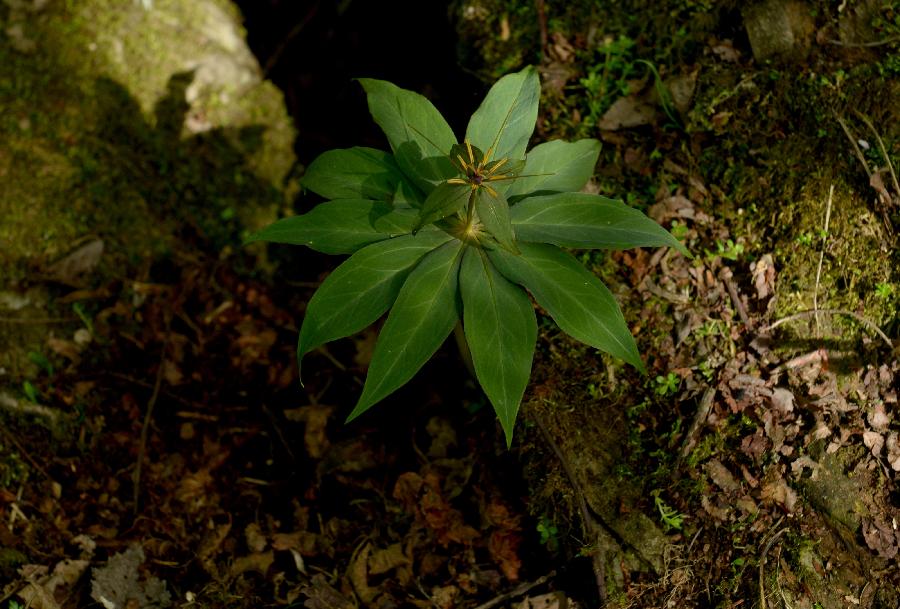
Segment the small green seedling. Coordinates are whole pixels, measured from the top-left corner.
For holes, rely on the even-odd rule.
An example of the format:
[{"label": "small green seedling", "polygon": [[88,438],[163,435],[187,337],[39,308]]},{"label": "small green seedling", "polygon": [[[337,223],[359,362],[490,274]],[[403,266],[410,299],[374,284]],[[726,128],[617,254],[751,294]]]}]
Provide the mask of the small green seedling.
[{"label": "small green seedling", "polygon": [[351,255],[329,275],[310,300],[299,336],[298,359],[329,341],[357,333],[390,311],[377,341],[361,397],[347,419],[352,420],[408,382],[440,346],[461,319],[476,376],[499,417],[508,444],[512,442],[514,423],[530,374],[537,335],[536,315],[526,289],[568,335],[645,370],[634,341],[611,291],[563,248],[588,249],[670,246],[686,253],[683,245],[647,216],[617,200],[579,192],[593,174],[601,146],[597,140],[550,141],[525,152],[537,119],[540,85],[536,69],[530,67],[499,79],[470,120],[462,144],[433,105],[425,97],[381,80],[361,79],[372,117],[385,133],[393,153],[362,147],[327,151],[312,162],[302,180],[303,187],[329,200],[305,214],[279,220],[248,239],[308,246],[323,253]]},{"label": "small green seedling", "polygon": [[558,534],[559,533],[558,528],[550,519],[543,515],[536,526],[536,529],[540,538],[540,544],[547,547],[550,551],[557,551],[559,543]]},{"label": "small green seedling", "polygon": [[660,516],[660,521],[667,530],[681,530],[686,515],[680,513],[674,508],[670,506],[661,498],[658,490],[652,493],[654,497],[654,501]]},{"label": "small green seedling", "polygon": [[674,395],[677,392],[680,384],[680,377],[673,372],[669,372],[666,376],[659,375],[655,377],[655,393],[660,396]]}]

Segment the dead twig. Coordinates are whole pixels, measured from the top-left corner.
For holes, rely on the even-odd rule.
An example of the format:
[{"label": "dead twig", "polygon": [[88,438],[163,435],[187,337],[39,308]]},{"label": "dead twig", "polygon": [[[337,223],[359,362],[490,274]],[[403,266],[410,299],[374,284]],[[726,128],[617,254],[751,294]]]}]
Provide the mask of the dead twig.
[{"label": "dead twig", "polygon": [[[767,556],[773,544],[782,534],[788,530],[788,527],[785,527],[772,534],[765,545],[760,558],[759,567],[759,582],[760,604],[760,609],[766,609],[766,599],[764,581],[764,565],[767,559]],[[784,517],[783,515],[776,524],[776,528],[782,521]]]},{"label": "dead twig", "polygon": [[892,178],[892,182],[895,190],[895,196],[900,197],[900,182],[898,179],[884,143],[877,131],[869,119],[863,114],[857,110],[855,110],[855,114],[862,120],[878,143],[882,155],[888,168]]},{"label": "dead twig", "polygon": [[60,420],[66,415],[52,408],[24,400],[19,400],[9,394],[4,392],[0,392],[0,406],[8,411],[18,415],[36,416],[47,420],[52,430],[58,431]]},{"label": "dead twig", "polygon": [[689,296],[668,291],[656,284],[648,275],[643,280],[642,285],[652,294],[674,304],[688,304],[690,300]]},{"label": "dead twig", "polygon": [[826,41],[828,44],[850,48],[870,48],[888,45],[895,43],[900,43],[900,37],[893,37],[876,41],[864,42],[844,42],[839,40],[831,39]]},{"label": "dead twig", "polygon": [[491,609],[496,606],[509,600],[523,595],[533,589],[546,583],[556,576],[556,571],[554,570],[539,578],[531,582],[524,582],[512,590],[508,592],[501,594],[496,597],[477,606],[475,609]]},{"label": "dead twig", "polygon": [[58,324],[72,322],[78,319],[74,317],[66,318],[44,317],[20,317],[12,317],[0,316],[0,323],[21,325],[40,324]]},{"label": "dead twig", "polygon": [[[818,313],[834,315],[844,315],[852,317],[879,335],[890,350],[894,348],[893,342],[875,323],[859,314],[848,310],[840,309],[819,309]],[[778,320],[772,324],[763,329],[764,332],[772,330],[785,323],[808,317],[815,315],[818,311],[812,310],[807,311],[802,311]]]},{"label": "dead twig", "polygon": [[142,425],[136,466],[133,476],[133,489],[134,517],[138,514],[139,505],[140,485],[142,466],[146,451],[146,447],[149,435],[149,430],[152,419],[153,411],[160,392],[166,360],[166,352],[170,343],[171,335],[170,329],[172,316],[171,312],[167,311],[165,319],[165,337],[161,352],[158,366],[151,396],[148,402]]},{"label": "dead twig", "polygon": [[24,456],[31,466],[46,478],[49,482],[54,482],[54,480],[40,464],[32,458],[30,454],[18,441],[13,434],[9,433],[6,429],[0,427],[0,432],[3,436],[5,440],[12,444],[22,456]]},{"label": "dead twig", "polygon": [[794,358],[780,365],[773,370],[771,374],[775,375],[787,370],[801,367],[823,361],[828,361],[827,351],[823,348],[821,348],[811,352]]},{"label": "dead twig", "polygon": [[[573,489],[582,517],[583,526],[585,535],[595,539],[599,538],[598,532],[600,528],[590,511],[583,491],[575,476],[569,463],[562,451],[551,435],[539,414],[532,410],[532,416],[546,441],[549,445],[560,462],[567,477]],[[605,605],[608,599],[605,577],[602,546],[599,551],[592,556],[592,565],[601,605]]]},{"label": "dead twig", "polygon": [[535,0],[540,36],[540,43],[541,57],[543,61],[548,61],[547,52],[548,35],[547,18],[545,8],[545,0]]},{"label": "dead twig", "polygon": [[719,272],[719,277],[725,285],[730,297],[741,320],[744,325],[750,329],[751,323],[745,307],[740,298],[737,288],[732,279],[733,275],[731,270],[726,267]]},{"label": "dead twig", "polygon": [[697,436],[702,425],[705,424],[710,412],[716,392],[714,388],[708,387],[705,391],[701,399],[694,417],[682,444],[680,452],[680,459],[686,458],[697,442]]},{"label": "dead twig", "polygon": [[864,156],[857,142],[857,140],[853,135],[848,126],[841,116],[835,115],[836,120],[838,121],[850,143],[858,159],[863,166],[865,172],[868,178],[871,179],[872,173]]},{"label": "dead twig", "polygon": [[319,8],[320,2],[317,1],[311,8],[300,22],[296,24],[280,42],[266,62],[263,69],[263,76],[268,79],[272,71],[279,62],[284,53],[293,41],[305,28],[315,16]]},{"label": "dead twig", "polygon": [[824,224],[824,228],[822,236],[822,245],[817,268],[813,298],[813,306],[816,331],[816,338],[820,337],[820,331],[818,309],[818,293],[824,257],[827,241],[834,189],[834,185],[831,183],[828,197]]}]

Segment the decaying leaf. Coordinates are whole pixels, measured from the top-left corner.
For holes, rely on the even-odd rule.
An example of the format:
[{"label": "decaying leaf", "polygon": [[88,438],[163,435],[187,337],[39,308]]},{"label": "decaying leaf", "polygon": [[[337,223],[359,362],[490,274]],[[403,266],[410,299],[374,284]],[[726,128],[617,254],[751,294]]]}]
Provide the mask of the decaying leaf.
[{"label": "decaying leaf", "polygon": [[106,609],[162,609],[171,605],[171,597],[164,582],[154,577],[142,577],[139,569],[145,560],[144,550],[139,546],[135,545],[123,552],[112,556],[104,567],[93,568],[91,596]]},{"label": "decaying leaf", "polygon": [[52,279],[61,283],[77,287],[83,280],[83,276],[93,270],[99,262],[104,251],[104,242],[100,239],[94,239],[81,246],[60,260],[47,267],[46,274]]},{"label": "decaying leaf", "polygon": [[872,519],[864,519],[862,523],[862,533],[868,547],[878,553],[882,558],[891,559],[895,557],[900,549],[900,534],[890,523],[884,522],[881,518],[877,517]]},{"label": "decaying leaf", "polygon": [[20,575],[28,582],[17,594],[24,604],[35,609],[57,609],[61,601],[71,593],[71,587],[79,580],[90,564],[89,560],[77,560],[67,559],[56,564],[51,574],[46,567],[38,565],[26,565],[19,570]]},{"label": "decaying leaf", "polygon": [[404,552],[402,545],[398,542],[383,549],[376,550],[369,555],[368,570],[369,574],[374,575],[382,575],[399,567],[410,564],[410,559]]},{"label": "decaying leaf", "polygon": [[313,575],[310,585],[301,588],[301,593],[308,598],[304,602],[305,609],[357,609],[356,603],[344,596],[328,582],[324,575],[320,574]]}]

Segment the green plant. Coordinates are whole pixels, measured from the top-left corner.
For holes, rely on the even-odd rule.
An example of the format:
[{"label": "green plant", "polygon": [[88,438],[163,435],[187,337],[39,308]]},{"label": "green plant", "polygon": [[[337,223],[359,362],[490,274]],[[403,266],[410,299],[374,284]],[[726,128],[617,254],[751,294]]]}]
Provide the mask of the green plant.
[{"label": "green plant", "polygon": [[885,282],[881,282],[876,284],[875,291],[876,295],[880,298],[886,300],[892,296],[893,292],[893,288],[892,284]]},{"label": "green plant", "polygon": [[321,285],[309,302],[299,336],[298,359],[326,342],[359,332],[390,310],[375,348],[362,394],[347,420],[352,420],[405,384],[443,343],[461,318],[475,374],[500,419],[507,441],[511,443],[516,415],[529,378],[538,330],[535,313],[525,287],[564,331],[579,340],[622,359],[643,371],[642,361],[614,297],[602,283],[563,248],[625,248],[639,246],[672,246],[684,252],[684,247],[658,224],[620,201],[578,192],[592,175],[601,148],[597,140],[550,141],[525,152],[537,118],[540,86],[536,69],[530,67],[500,79],[471,118],[462,145],[428,99],[384,81],[361,78],[372,117],[386,134],[393,153],[359,147],[325,152],[309,166],[302,180],[304,187],[328,199],[308,213],[279,220],[248,239],[303,245],[327,254],[352,254]]},{"label": "green plant", "polygon": [[672,395],[677,392],[680,385],[680,377],[673,372],[669,372],[666,376],[659,375],[655,377],[655,386],[654,390],[657,395],[662,396]]},{"label": "green plant", "polygon": [[681,530],[682,528],[685,515],[680,513],[674,508],[668,505],[660,496],[660,491],[658,490],[652,492],[654,497],[654,501],[660,516],[660,520],[667,530]]},{"label": "green plant", "polygon": [[705,250],[707,259],[711,260],[717,257],[720,257],[724,259],[735,261],[744,253],[744,244],[736,243],[731,239],[727,239],[724,243],[718,239],[716,242],[716,251]]},{"label": "green plant", "polygon": [[558,549],[559,543],[558,532],[558,527],[554,524],[552,520],[545,516],[542,516],[536,526],[536,529],[540,538],[540,544],[546,547],[552,551]]}]

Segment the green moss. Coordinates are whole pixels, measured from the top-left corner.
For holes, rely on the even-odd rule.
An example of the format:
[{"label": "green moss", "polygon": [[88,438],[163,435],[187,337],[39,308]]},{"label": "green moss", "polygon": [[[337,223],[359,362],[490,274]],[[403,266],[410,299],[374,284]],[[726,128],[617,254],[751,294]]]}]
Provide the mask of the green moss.
[{"label": "green moss", "polygon": [[[153,260],[179,242],[216,251],[239,244],[243,231],[255,229],[274,218],[294,189],[287,179],[293,163],[293,131],[278,90],[261,80],[255,61],[243,42],[232,3],[222,0],[192,3],[158,0],[149,11],[134,1],[112,10],[103,2],[52,3],[40,11],[5,11],[0,31],[15,25],[21,36],[0,38],[0,235],[0,290],[41,280],[45,268],[88,239],[104,239],[104,254],[92,277],[95,281],[147,272]],[[0,368],[15,376],[24,374],[23,358],[13,355],[30,345],[36,334],[29,328],[0,323],[0,335],[11,344],[23,346],[0,355]],[[40,317],[57,314],[47,299],[32,295],[33,310],[19,312]]]}]

